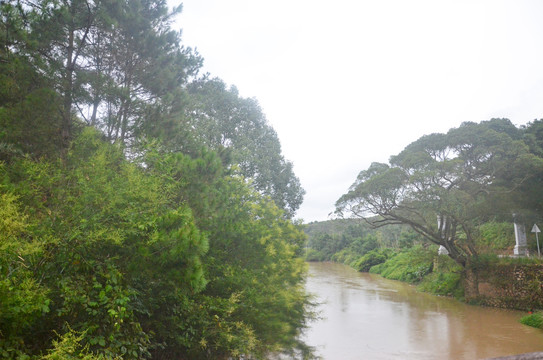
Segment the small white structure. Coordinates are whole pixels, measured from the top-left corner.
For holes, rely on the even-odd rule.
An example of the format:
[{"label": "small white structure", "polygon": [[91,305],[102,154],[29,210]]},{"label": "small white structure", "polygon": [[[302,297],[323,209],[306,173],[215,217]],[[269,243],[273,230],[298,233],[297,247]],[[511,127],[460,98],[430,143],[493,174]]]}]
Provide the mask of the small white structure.
[{"label": "small white structure", "polygon": [[542,232],[541,231],[537,225],[538,224],[534,224],[532,228],[531,232],[536,234],[537,247],[538,251],[538,256],[541,257],[541,253],[539,243],[538,233]]},{"label": "small white structure", "polygon": [[[442,227],[441,220],[442,216],[438,215],[437,217],[438,231],[441,232],[441,236],[444,240],[444,236],[443,232],[445,228],[446,224],[446,218],[447,217],[443,216],[443,229]],[[440,245],[438,251],[438,255],[449,255],[449,253],[447,249],[442,245]]]},{"label": "small white structure", "polygon": [[438,250],[438,255],[449,255],[449,253],[447,249],[442,245],[441,244]]},{"label": "small white structure", "polygon": [[519,256],[527,256],[527,241],[525,225],[518,222],[516,216],[514,216],[514,226],[515,238],[516,244],[514,248],[514,255]]}]

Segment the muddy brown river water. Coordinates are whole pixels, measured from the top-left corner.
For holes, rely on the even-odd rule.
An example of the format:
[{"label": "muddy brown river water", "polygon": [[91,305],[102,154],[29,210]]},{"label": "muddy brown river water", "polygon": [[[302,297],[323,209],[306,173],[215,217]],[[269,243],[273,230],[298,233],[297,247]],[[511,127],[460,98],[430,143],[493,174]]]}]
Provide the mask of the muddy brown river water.
[{"label": "muddy brown river water", "polygon": [[451,299],[417,292],[414,287],[404,283],[387,280],[375,275],[357,272],[344,265],[329,263],[310,263],[310,274],[306,286],[309,291],[316,295],[322,319],[312,323],[304,338],[308,344],[316,347],[319,355],[325,360],[376,359],[480,359],[531,352],[543,351],[543,331],[520,324],[518,320],[523,316],[522,312],[470,306]]}]

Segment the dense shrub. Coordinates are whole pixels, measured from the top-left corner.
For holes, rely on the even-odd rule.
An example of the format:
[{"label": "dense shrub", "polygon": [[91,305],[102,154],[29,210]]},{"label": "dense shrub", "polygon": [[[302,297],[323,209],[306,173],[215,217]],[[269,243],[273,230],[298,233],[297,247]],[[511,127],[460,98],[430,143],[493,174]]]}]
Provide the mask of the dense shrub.
[{"label": "dense shrub", "polygon": [[424,277],[432,271],[434,258],[437,256],[437,252],[434,247],[426,248],[420,246],[416,246],[404,252],[398,253],[397,255],[390,258],[383,263],[371,268],[369,272],[379,274],[388,279],[398,280],[413,283],[420,282]]},{"label": "dense shrub", "polygon": [[310,248],[306,248],[305,256],[305,260],[310,262],[314,261],[318,262],[319,261],[324,261],[324,255],[320,252],[314,249]]},{"label": "dense shrub", "polygon": [[368,272],[373,266],[384,263],[394,253],[389,249],[381,249],[375,250],[369,252],[354,262],[350,265],[355,269],[362,272]]},{"label": "dense shrub", "polygon": [[531,326],[537,328],[543,329],[543,314],[541,313],[534,313],[523,317],[520,320],[521,323],[525,325]]},{"label": "dense shrub", "polygon": [[479,236],[477,242],[479,246],[493,250],[506,250],[511,248],[515,245],[514,238],[514,228],[512,223],[506,222],[489,222],[481,225],[479,228]]},{"label": "dense shrub", "polygon": [[75,140],[64,162],[21,158],[8,165],[0,164],[0,359],[110,359],[120,356],[124,359],[159,359],[264,358],[267,354],[305,349],[298,336],[305,323],[309,301],[303,286],[306,265],[300,257],[305,237],[299,226],[284,218],[282,210],[252,189],[241,179],[226,175],[217,154],[207,152],[196,158],[177,154],[148,157],[144,168],[126,160],[120,148],[102,141],[99,133],[87,127]]},{"label": "dense shrub", "polygon": [[334,254],[331,258],[332,261],[345,264],[350,266],[351,264],[359,258],[359,255],[356,253],[350,248],[346,248]]},{"label": "dense shrub", "polygon": [[432,272],[424,277],[424,278],[418,287],[419,290],[437,295],[450,296],[457,298],[463,297],[463,289],[461,285],[461,273],[443,272]]}]

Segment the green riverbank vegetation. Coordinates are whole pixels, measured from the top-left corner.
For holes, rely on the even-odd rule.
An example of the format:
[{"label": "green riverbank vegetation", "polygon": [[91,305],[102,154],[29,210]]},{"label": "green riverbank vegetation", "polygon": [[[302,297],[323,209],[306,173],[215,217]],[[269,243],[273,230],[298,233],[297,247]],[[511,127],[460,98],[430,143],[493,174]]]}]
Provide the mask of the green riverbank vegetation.
[{"label": "green riverbank vegetation", "polygon": [[[307,260],[344,262],[358,270],[378,273],[386,277],[418,284],[421,289],[442,295],[452,295],[470,302],[520,308],[543,307],[538,299],[543,295],[543,285],[539,269],[541,261],[532,259],[512,259],[515,238],[513,222],[526,227],[528,239],[527,250],[533,256],[538,254],[535,234],[529,232],[533,224],[541,220],[543,208],[543,120],[536,120],[518,128],[506,119],[492,119],[478,123],[466,123],[443,134],[425,135],[391,158],[389,163],[373,163],[368,169],[361,171],[354,183],[336,203],[337,219],[328,222],[308,224]],[[528,275],[527,291],[519,289],[525,298],[516,301],[510,293],[514,283],[523,282]],[[511,290],[504,282],[489,275],[493,267],[500,267],[501,274],[515,273],[516,278],[507,276]],[[516,267],[531,266],[536,270],[518,273]],[[488,301],[493,297],[502,298],[499,302]],[[437,255],[440,248],[445,251],[447,255]]]},{"label": "green riverbank vegetation", "polygon": [[528,315],[521,318],[520,322],[526,325],[537,328],[542,329],[543,329],[543,312],[539,312],[535,313],[532,313]]},{"label": "green riverbank vegetation", "polygon": [[0,1],[0,359],[261,359],[271,354],[286,354],[291,358],[310,358],[312,352],[298,337],[312,315],[310,298],[305,292],[306,265],[302,257],[305,238],[301,224],[292,220],[305,194],[290,162],[282,156],[279,140],[256,101],[240,97],[235,87],[227,87],[220,79],[198,74],[203,60],[197,52],[181,45],[180,34],[169,27],[179,8],[171,12],[163,1]]},{"label": "green riverbank vegetation", "polygon": [[461,285],[461,269],[453,260],[446,256],[438,255],[437,246],[427,244],[419,239],[417,235],[406,226],[391,226],[379,229],[373,229],[357,220],[333,220],[329,221],[308,224],[306,228],[308,239],[306,250],[306,260],[311,261],[331,261],[345,264],[358,271],[375,273],[389,279],[398,280],[417,285],[420,290],[438,295],[453,296],[457,298],[463,298],[464,293]]},{"label": "green riverbank vegetation", "polygon": [[[376,229],[358,220],[344,219],[310,223],[305,230],[308,236],[305,255],[307,261],[331,261],[345,264],[358,271],[378,274],[386,278],[410,283],[417,286],[420,291],[442,296],[450,296],[463,301],[467,300],[465,296],[463,278],[463,268],[447,255],[440,255],[436,244],[429,244],[408,227],[401,225],[392,225]],[[543,264],[543,260],[536,257],[511,257],[501,255],[513,252],[514,243],[512,231],[513,223],[488,223],[483,227],[485,236],[478,240],[480,252],[476,265],[482,281],[489,281],[492,272],[498,269],[515,269],[523,267],[533,267],[536,273]],[[522,309],[530,309],[541,304],[537,301],[519,302],[512,306],[497,305],[504,307],[510,307]],[[529,237],[528,245],[529,251],[537,253],[537,245],[535,237]],[[543,289],[537,279],[533,281],[534,293],[536,297],[543,293]],[[494,241],[489,246],[487,235],[503,237],[503,241]],[[474,303],[484,303],[477,299],[470,299]],[[495,276],[501,278],[502,274]]]}]

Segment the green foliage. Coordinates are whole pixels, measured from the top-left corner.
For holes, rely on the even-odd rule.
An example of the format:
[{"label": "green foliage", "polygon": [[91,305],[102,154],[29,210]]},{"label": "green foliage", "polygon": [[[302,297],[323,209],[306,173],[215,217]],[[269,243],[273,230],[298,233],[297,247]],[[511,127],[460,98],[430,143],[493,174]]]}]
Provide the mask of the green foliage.
[{"label": "green foliage", "polygon": [[475,260],[473,264],[478,268],[482,268],[481,269],[489,267],[493,265],[528,265],[543,264],[543,259],[535,257],[523,257],[499,256],[495,254],[480,254]]},{"label": "green foliage", "polygon": [[312,248],[306,248],[305,256],[306,261],[311,261],[309,262],[315,261],[319,262],[320,261],[324,261],[324,254]]},{"label": "green foliage", "polygon": [[[229,317],[233,323],[244,324],[254,332],[255,337],[253,354],[263,356],[270,352],[299,348],[303,346],[296,339],[305,326],[304,318],[308,316],[306,309],[309,300],[304,291],[302,283],[305,271],[305,262],[300,258],[305,237],[299,226],[283,218],[283,212],[270,201],[247,187],[237,179],[230,179],[223,184],[221,193],[227,196],[209,216],[213,216],[215,221],[203,228],[208,232],[210,241],[210,250],[207,256],[209,282],[204,294],[215,299],[231,299],[233,295],[239,298],[239,302]],[[222,342],[221,338],[207,336],[206,341],[214,346]],[[229,345],[226,349],[231,356],[235,356],[240,350]],[[232,329],[244,329],[238,325]],[[219,318],[228,317],[218,314]]]},{"label": "green foliage", "polygon": [[422,279],[432,271],[434,258],[437,252],[434,248],[428,249],[421,246],[416,246],[406,251],[397,254],[397,255],[390,258],[385,262],[370,269],[370,272],[379,274],[386,278],[390,279],[403,281],[411,283],[416,283],[422,281]]},{"label": "green foliage", "polygon": [[363,231],[364,227],[359,221],[351,219],[332,219],[334,220],[320,221],[316,221],[306,224],[305,230],[306,234],[310,237],[316,234],[322,233],[331,234],[341,234],[346,233],[352,229],[356,229],[360,233]]},{"label": "green foliage", "polygon": [[310,237],[307,246],[323,254],[323,260],[332,260],[334,254],[338,253],[346,248],[349,244],[348,239],[343,235],[332,235],[321,233]]},{"label": "green foliage", "polygon": [[[478,255],[476,236],[480,225],[492,221],[510,219],[512,210],[530,205],[524,198],[523,186],[527,179],[537,179],[543,168],[543,160],[530,152],[528,147],[522,140],[522,133],[508,119],[493,119],[479,123],[463,123],[460,127],[451,129],[445,134],[432,134],[423,136],[409,145],[399,154],[391,157],[390,164],[374,163],[366,170],[362,170],[349,190],[336,202],[337,214],[362,217],[377,227],[393,224],[407,225],[429,242],[444,246],[455,261],[465,267]],[[477,291],[473,283],[474,296]]]},{"label": "green foliage", "polygon": [[9,62],[0,62],[0,143],[5,144],[0,150],[0,160],[6,161],[13,157],[20,157],[23,153],[30,154],[36,158],[43,156],[57,157],[61,144],[61,138],[58,130],[61,120],[58,113],[60,102],[58,95],[54,92],[46,78],[32,67],[27,58],[16,56]]},{"label": "green foliage", "polygon": [[166,349],[170,357],[179,356],[180,351],[187,351],[192,359],[206,358],[208,352],[218,355],[234,357],[250,354],[262,356],[268,352],[302,346],[294,340],[303,328],[308,300],[301,285],[305,270],[304,264],[300,257],[305,237],[300,227],[283,218],[283,212],[267,199],[245,185],[242,178],[226,176],[220,158],[212,152],[204,151],[196,158],[181,154],[161,156],[151,154],[149,160],[150,167],[164,178],[167,191],[190,205],[194,212],[198,226],[209,236],[209,251],[205,257],[206,270],[209,281],[202,295],[198,297],[199,306],[191,305],[190,316],[187,312],[178,315],[190,319],[191,340],[176,338],[177,344]]},{"label": "green foliage", "polygon": [[331,257],[331,261],[345,264],[349,265],[351,264],[358,259],[359,255],[351,250],[351,248],[345,248],[336,253]]},{"label": "green foliage", "polygon": [[437,295],[450,296],[460,299],[464,297],[464,291],[461,280],[462,280],[462,268],[455,262],[451,258],[444,255],[435,256],[433,271],[424,277],[422,281],[418,286],[419,290]]},{"label": "green foliage", "polygon": [[[139,359],[149,357],[152,343],[158,341],[162,325],[175,332],[179,319],[169,317],[172,305],[203,289],[206,283],[201,258],[208,248],[207,240],[195,226],[191,211],[185,206],[172,208],[173,203],[161,190],[163,184],[160,178],[151,176],[126,161],[118,148],[103,143],[95,132],[88,128],[76,141],[64,164],[22,160],[3,172],[4,181],[27,205],[30,213],[26,216],[18,210],[13,194],[2,194],[1,212],[5,215],[0,225],[3,229],[1,269],[5,276],[0,285],[2,332],[5,336],[3,347],[17,353],[26,353],[29,349],[46,350],[49,332],[68,333],[68,327],[82,333],[78,338],[82,347],[97,355]],[[41,332],[44,336],[31,336]]]},{"label": "green foliage", "polygon": [[[1,168],[2,190],[0,208],[1,247],[0,268],[4,276],[0,284],[0,331],[5,335],[1,341],[4,357],[31,356],[48,351],[50,358],[112,358],[118,355],[124,359],[167,358],[263,357],[272,352],[292,353],[308,349],[298,338],[311,314],[308,309],[310,302],[303,286],[306,265],[301,258],[305,236],[300,225],[287,220],[271,200],[263,197],[238,177],[230,176],[215,153],[205,150],[196,158],[181,154],[161,155],[150,151],[145,169],[127,161],[118,147],[103,142],[96,131],[87,127],[75,141],[64,162],[33,161],[29,159],[21,159]],[[56,343],[51,342],[54,332],[65,335]],[[22,212],[20,203],[25,205],[26,213]]]},{"label": "green foliage", "polygon": [[523,317],[520,320],[521,323],[535,328],[543,329],[543,314],[541,313],[534,313]]},{"label": "green foliage", "polygon": [[202,79],[189,85],[189,102],[186,111],[190,113],[188,128],[192,129],[191,136],[201,143],[216,151],[228,151],[230,159],[235,167],[235,172],[250,180],[251,186],[263,195],[271,197],[277,206],[284,210],[285,217],[292,218],[302,202],[304,193],[299,180],[294,174],[293,165],[282,156],[280,143],[276,133],[268,123],[257,101],[252,98],[242,99],[235,87],[227,88],[225,83],[219,79]]},{"label": "green foliage", "polygon": [[149,336],[143,332],[135,315],[133,301],[137,298],[137,294],[131,290],[124,280],[120,271],[110,264],[106,264],[104,269],[101,265],[94,266],[94,275],[75,274],[69,277],[64,277],[60,282],[60,295],[63,301],[62,306],[56,310],[59,317],[84,333],[81,341],[95,353],[111,357],[121,353],[126,358],[144,358],[148,356]]},{"label": "green foliage", "polygon": [[[373,229],[365,224],[355,220],[329,220],[331,221],[317,222],[306,225],[305,232],[308,236],[306,255],[306,259],[310,261],[332,261],[342,263],[358,269],[364,261],[359,259],[365,255],[374,250],[387,248],[392,249],[409,248],[421,238],[404,226],[389,226],[378,229]],[[372,255],[379,254],[388,254],[388,252],[377,251]]]},{"label": "green foliage", "polygon": [[[540,221],[540,215],[543,211],[543,171],[539,170],[538,176],[532,177],[522,184],[522,190],[524,206],[524,213],[527,215],[531,215]],[[523,127],[523,140],[528,146],[531,153],[543,159],[543,118],[529,123]]]},{"label": "green foliage", "polygon": [[[321,246],[321,252],[311,247],[306,248],[306,261],[321,261],[330,260],[343,263],[359,271],[385,274],[388,278],[418,283],[420,290],[438,295],[453,296],[457,298],[463,298],[463,290],[461,280],[462,269],[459,265],[447,256],[437,256],[436,248],[427,249],[413,244],[420,243],[420,237],[415,233],[404,228],[399,228],[397,232],[394,227],[386,227],[377,231],[358,226],[347,225],[353,221],[345,220],[337,220],[321,223],[314,223],[307,225],[306,232],[309,236],[308,246]],[[337,239],[344,238],[348,239],[347,246],[335,253],[328,260],[322,251],[330,248],[320,244],[319,239]],[[328,232],[333,235],[324,236]],[[385,241],[380,239],[387,237]]]},{"label": "green foliage", "polygon": [[79,333],[73,330],[68,327],[68,331],[56,340],[52,340],[53,348],[49,350],[47,355],[39,358],[43,360],[104,360],[108,359],[115,360],[123,359],[120,357],[107,357],[101,354],[96,355],[89,351],[87,346],[82,346],[81,343],[85,335],[85,332]]},{"label": "green foliage", "polygon": [[486,247],[494,251],[499,250],[503,250],[510,249],[515,245],[514,241],[513,224],[509,222],[490,222],[482,224],[479,228],[479,232],[478,245],[481,246]]},{"label": "green foliage", "polygon": [[394,252],[389,249],[382,249],[378,250],[373,250],[367,253],[351,264],[351,267],[359,271],[364,272],[369,272],[372,267],[386,262],[390,257],[394,256]]},{"label": "green foliage", "polygon": [[0,306],[0,358],[95,359],[120,357],[124,359],[167,358],[263,358],[272,353],[312,355],[298,337],[311,316],[309,298],[304,289],[305,264],[302,260],[305,237],[300,224],[290,221],[301,203],[304,192],[290,162],[283,158],[279,141],[255,99],[245,99],[218,79],[196,78],[203,61],[198,54],[180,44],[180,33],[171,28],[173,17],[181,11],[180,5],[171,12],[163,0],[112,1],[30,0],[23,3],[0,2],[0,157]]},{"label": "green foliage", "polygon": [[33,276],[33,270],[36,265],[36,261],[43,252],[41,244],[34,242],[30,236],[28,217],[22,212],[17,198],[14,194],[7,192],[0,186],[0,324],[0,358],[25,358],[26,352],[24,340],[28,333],[50,309],[51,302],[49,289]]},{"label": "green foliage", "polygon": [[458,299],[462,298],[464,295],[464,291],[462,287],[461,280],[461,273],[451,273],[437,272],[433,272],[424,277],[421,283],[418,287],[419,290],[433,294],[437,295],[448,296],[452,296]]}]

